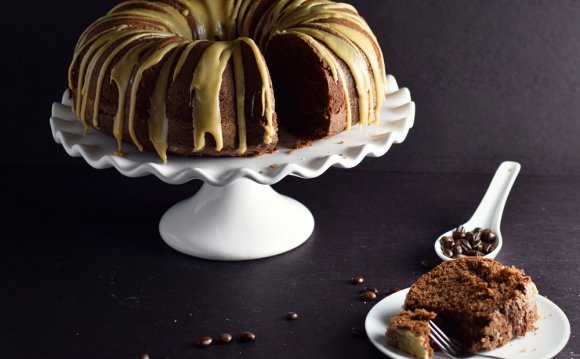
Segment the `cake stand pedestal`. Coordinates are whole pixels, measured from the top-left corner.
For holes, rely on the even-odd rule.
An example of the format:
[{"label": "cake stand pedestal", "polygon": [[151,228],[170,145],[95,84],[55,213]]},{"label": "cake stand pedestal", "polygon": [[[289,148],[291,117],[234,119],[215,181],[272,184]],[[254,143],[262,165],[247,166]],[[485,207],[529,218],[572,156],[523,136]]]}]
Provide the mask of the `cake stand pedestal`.
[{"label": "cake stand pedestal", "polygon": [[217,187],[205,183],[196,195],[177,204],[168,210],[162,218],[159,227],[162,238],[171,247],[183,253],[198,257],[222,260],[237,260],[263,258],[286,252],[299,246],[309,238],[314,228],[314,218],[306,207],[294,199],[278,194],[271,186],[258,184],[252,180],[241,179],[225,187]]},{"label": "cake stand pedestal", "polygon": [[94,130],[83,135],[83,126],[71,110],[68,92],[64,94],[61,102],[53,104],[50,124],[55,141],[61,144],[70,156],[84,158],[91,167],[99,169],[114,167],[124,176],[139,177],[152,174],[167,183],[177,185],[197,178],[205,182],[196,195],[173,206],[162,217],[159,227],[161,236],[166,243],[177,251],[200,258],[229,261],[258,259],[280,254],[298,247],[310,237],[314,228],[314,218],[308,209],[296,200],[279,194],[270,187],[289,175],[305,178],[313,178],[319,176],[332,166],[351,168],[359,164],[366,156],[375,157],[383,156],[394,143],[402,143],[414,123],[415,105],[407,88],[399,89],[394,76],[388,76],[388,92],[382,109],[380,123],[374,126],[354,126],[351,130],[324,140],[316,141],[311,146],[297,150],[291,150],[292,139],[281,133],[278,152],[260,157],[240,158],[208,158],[204,157],[188,158],[170,156],[168,164],[164,165],[153,151],[140,152],[130,145],[124,145],[125,156],[115,156],[116,142],[110,137]]}]

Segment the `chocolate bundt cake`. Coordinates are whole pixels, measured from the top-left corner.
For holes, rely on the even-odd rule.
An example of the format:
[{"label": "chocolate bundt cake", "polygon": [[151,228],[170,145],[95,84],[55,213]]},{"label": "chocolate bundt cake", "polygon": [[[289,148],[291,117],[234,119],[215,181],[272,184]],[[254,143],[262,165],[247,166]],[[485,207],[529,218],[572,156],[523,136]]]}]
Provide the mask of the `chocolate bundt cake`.
[{"label": "chocolate bundt cake", "polygon": [[[302,139],[320,139],[348,129],[355,123],[367,124],[375,123],[385,94],[386,78],[382,53],[369,26],[351,5],[321,0],[132,0],[123,2],[88,27],[79,39],[69,71],[69,85],[74,111],[86,128],[93,127],[114,137],[118,144],[118,153],[122,155],[122,142],[133,143],[140,151],[144,148],[154,149],[167,162],[167,153],[186,155],[237,156],[261,154],[275,150],[278,124]],[[274,90],[278,106],[276,112]]]},{"label": "chocolate bundt cake", "polygon": [[422,309],[436,313],[435,321],[445,332],[458,339],[466,345],[469,351],[475,353],[481,350],[489,350],[502,346],[514,338],[524,336],[526,332],[534,329],[534,323],[537,319],[537,311],[534,297],[538,292],[530,277],[526,276],[522,270],[505,266],[493,260],[480,257],[469,257],[442,263],[423,276],[411,286],[404,304],[404,310],[413,310]]}]

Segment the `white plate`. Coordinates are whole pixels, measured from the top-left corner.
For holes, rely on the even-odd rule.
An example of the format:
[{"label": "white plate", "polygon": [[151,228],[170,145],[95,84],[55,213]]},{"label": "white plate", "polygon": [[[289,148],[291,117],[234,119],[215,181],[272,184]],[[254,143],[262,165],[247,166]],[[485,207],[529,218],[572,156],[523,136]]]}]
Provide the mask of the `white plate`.
[{"label": "white plate", "polygon": [[[541,295],[536,295],[536,300],[538,311],[541,317],[535,324],[539,329],[533,332],[529,332],[525,337],[516,339],[502,347],[485,353],[490,355],[508,358],[532,358],[536,359],[551,358],[557,354],[565,347],[570,335],[570,324],[564,312],[555,304]],[[366,331],[372,343],[383,353],[394,359],[407,359],[412,357],[387,344],[385,338],[385,333],[391,317],[401,309],[409,289],[407,288],[385,298],[375,305],[369,312],[366,318],[365,325]],[[436,353],[435,358],[447,358],[449,357]]]}]

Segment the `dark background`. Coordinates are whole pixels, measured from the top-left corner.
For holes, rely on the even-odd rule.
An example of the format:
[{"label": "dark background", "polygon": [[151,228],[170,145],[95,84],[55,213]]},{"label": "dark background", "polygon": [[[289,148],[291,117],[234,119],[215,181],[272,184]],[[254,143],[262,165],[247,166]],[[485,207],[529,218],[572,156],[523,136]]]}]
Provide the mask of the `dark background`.
[{"label": "dark background", "polygon": [[[416,123],[407,140],[380,159],[368,159],[353,170],[332,169],[316,180],[285,179],[274,188],[305,203],[315,215],[316,227],[313,237],[303,247],[282,256],[254,262],[219,263],[187,258],[165,247],[157,232],[158,219],[172,204],[195,193],[201,183],[170,187],[153,178],[127,179],[112,170],[94,171],[80,159],[71,159],[51,137],[48,121],[52,102],[59,100],[66,86],[67,69],[76,40],[87,25],[118,1],[56,1],[33,3],[1,2],[3,38],[0,47],[2,121],[0,166],[2,243],[0,266],[0,358],[130,358],[145,350],[154,358],[207,357],[381,357],[368,341],[350,336],[350,327],[361,326],[371,305],[358,302],[356,289],[345,282],[356,272],[364,275],[384,292],[391,287],[407,287],[425,270],[420,261],[434,259],[430,249],[435,235],[470,217],[498,164],[505,159],[521,162],[523,168],[506,208],[502,229],[507,242],[498,260],[526,268],[542,292],[562,307],[572,323],[572,338],[560,357],[580,356],[575,330],[580,323],[580,272],[578,268],[580,217],[580,4],[579,0],[496,0],[462,1],[374,0],[352,1],[374,29],[386,58],[388,71],[410,90],[417,107]],[[246,329],[257,332],[257,343],[197,349],[194,344],[200,336],[226,330],[236,333]],[[293,309],[302,315],[298,322],[286,323],[283,315]]]}]

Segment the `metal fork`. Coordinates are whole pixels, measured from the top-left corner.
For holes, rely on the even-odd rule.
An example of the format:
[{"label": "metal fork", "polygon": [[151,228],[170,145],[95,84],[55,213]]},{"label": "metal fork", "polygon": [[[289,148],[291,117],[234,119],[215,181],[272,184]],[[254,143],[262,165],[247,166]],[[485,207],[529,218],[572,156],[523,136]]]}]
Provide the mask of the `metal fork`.
[{"label": "metal fork", "polygon": [[429,321],[430,329],[430,337],[438,346],[443,352],[452,358],[462,358],[481,357],[497,359],[505,359],[499,357],[486,355],[482,354],[475,354],[468,352],[460,342],[454,339],[447,336],[433,321]]}]

